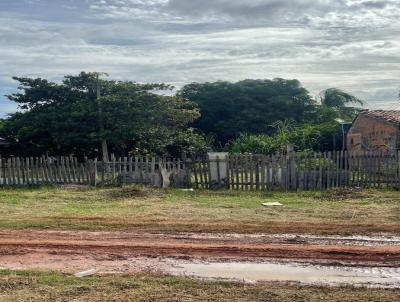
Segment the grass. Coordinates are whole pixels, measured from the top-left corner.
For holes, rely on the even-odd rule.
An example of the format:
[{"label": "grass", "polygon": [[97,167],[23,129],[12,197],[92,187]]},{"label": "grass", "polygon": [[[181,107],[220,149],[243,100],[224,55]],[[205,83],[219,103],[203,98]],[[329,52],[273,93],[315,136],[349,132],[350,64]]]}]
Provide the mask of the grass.
[{"label": "grass", "polygon": [[169,302],[176,301],[239,301],[291,302],[295,301],[312,302],[316,301],[343,302],[357,301],[361,302],[372,301],[387,302],[400,301],[400,294],[399,290],[381,289],[372,289],[348,287],[329,287],[263,284],[253,285],[223,282],[204,282],[197,280],[185,278],[146,274],[105,276],[99,277],[91,277],[79,279],[72,276],[54,272],[8,271],[0,271],[0,301],[31,301],[51,302],[56,301],[133,301],[138,302],[161,301]]},{"label": "grass", "polygon": [[[382,233],[400,234],[400,193],[391,191],[355,191],[307,192],[299,193],[232,191],[198,191],[190,192],[177,189],[161,190],[136,187],[114,188],[58,187],[44,187],[40,188],[0,188],[0,229],[41,229],[152,232],[195,232],[286,233],[335,234],[363,234]],[[263,207],[261,202],[276,201],[280,202],[285,206],[277,208]]]}]

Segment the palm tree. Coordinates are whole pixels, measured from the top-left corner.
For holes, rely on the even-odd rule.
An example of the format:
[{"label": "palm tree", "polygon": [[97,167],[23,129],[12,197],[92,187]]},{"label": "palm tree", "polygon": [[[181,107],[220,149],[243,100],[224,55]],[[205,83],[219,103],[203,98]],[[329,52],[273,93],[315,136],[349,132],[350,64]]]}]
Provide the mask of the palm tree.
[{"label": "palm tree", "polygon": [[345,120],[351,120],[357,115],[361,108],[355,106],[359,105],[362,107],[365,103],[364,101],[354,96],[339,89],[335,88],[330,88],[320,93],[320,97],[321,105],[327,107],[332,108],[338,112],[340,117]]}]

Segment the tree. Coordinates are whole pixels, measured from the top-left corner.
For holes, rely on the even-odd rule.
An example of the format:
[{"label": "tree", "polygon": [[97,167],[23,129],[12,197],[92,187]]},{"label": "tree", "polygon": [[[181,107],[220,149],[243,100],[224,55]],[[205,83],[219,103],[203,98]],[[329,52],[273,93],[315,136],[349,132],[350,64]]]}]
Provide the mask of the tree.
[{"label": "tree", "polygon": [[[165,154],[170,148],[179,152],[184,151],[185,145],[175,144],[175,138],[185,136],[186,140],[193,138],[199,141],[198,134],[188,128],[199,115],[199,111],[194,103],[179,97],[162,95],[153,91],[164,91],[172,87],[164,84],[140,84],[129,81],[125,82],[99,79],[97,83],[98,73],[82,73],[77,76],[66,76],[61,83],[56,83],[40,78],[13,78],[19,82],[19,92],[8,96],[9,99],[17,103],[23,111],[15,113],[5,120],[0,135],[16,140],[21,143],[33,145],[41,152],[48,152],[52,154],[76,154],[97,155],[96,149],[101,148],[101,142],[106,140],[113,152],[143,154]],[[99,109],[101,105],[103,123],[99,124]],[[97,87],[101,88],[101,97],[97,98]]]},{"label": "tree", "polygon": [[330,88],[320,93],[320,99],[322,106],[332,108],[338,112],[340,117],[345,120],[351,121],[358,113],[360,109],[355,107],[353,107],[358,105],[363,106],[365,102],[360,99],[339,89],[335,88]]},{"label": "tree", "polygon": [[218,140],[223,144],[237,137],[239,134],[244,132],[254,134],[271,133],[271,124],[279,120],[292,119],[297,122],[300,123],[316,118],[316,103],[311,97],[308,91],[301,86],[300,82],[296,80],[275,79],[273,80],[246,80],[235,83],[225,82],[203,83],[193,83],[185,86],[178,92],[178,96],[182,97],[197,103],[201,111],[201,118],[195,121],[194,126],[208,134],[215,134]]},{"label": "tree", "polygon": [[311,150],[318,151],[333,150],[333,143],[332,138],[336,136],[340,130],[338,122],[332,121],[327,121],[323,123],[313,124],[297,124],[292,120],[276,121],[271,127],[274,131],[271,135],[263,134],[252,134],[244,133],[228,144],[227,148],[230,152],[235,153],[268,154],[268,155],[285,152],[288,145],[292,145],[296,151],[306,151]]}]

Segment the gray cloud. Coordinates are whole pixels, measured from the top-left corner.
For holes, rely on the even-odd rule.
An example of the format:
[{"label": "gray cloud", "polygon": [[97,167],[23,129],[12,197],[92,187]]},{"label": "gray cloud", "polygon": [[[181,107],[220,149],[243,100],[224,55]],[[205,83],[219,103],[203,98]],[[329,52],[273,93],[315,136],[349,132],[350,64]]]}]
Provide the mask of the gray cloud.
[{"label": "gray cloud", "polygon": [[342,1],[310,0],[300,0],[296,1],[286,0],[254,0],[250,1],[236,0],[209,0],[197,1],[175,0],[170,0],[168,7],[172,10],[192,16],[206,15],[211,14],[215,16],[227,16],[240,19],[255,18],[261,18],[266,20],[271,19],[276,20],[287,21],[291,19],[298,19],[302,17],[302,14],[313,14],[320,15],[325,13],[323,12],[339,5]]},{"label": "gray cloud", "polygon": [[[297,78],[316,95],[321,90],[332,86],[348,90],[368,100],[372,108],[390,106],[395,101],[400,82],[400,4],[395,0],[377,1],[365,0],[229,0],[91,0],[2,0],[0,6],[0,95],[10,92],[16,86],[9,78],[14,75],[47,77],[57,80],[65,74],[77,73],[82,70],[107,72],[114,78],[148,82],[161,81],[180,86],[191,81],[221,80],[240,80],[246,78],[271,78],[276,77]],[[15,108],[0,102],[0,113]]]}]

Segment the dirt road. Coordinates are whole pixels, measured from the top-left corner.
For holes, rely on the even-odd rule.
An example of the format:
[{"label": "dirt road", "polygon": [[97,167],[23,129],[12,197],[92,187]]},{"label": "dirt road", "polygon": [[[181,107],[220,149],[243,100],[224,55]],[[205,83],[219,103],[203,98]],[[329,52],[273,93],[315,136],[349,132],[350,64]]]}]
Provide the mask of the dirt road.
[{"label": "dirt road", "polygon": [[267,258],[301,260],[311,262],[338,263],[344,263],[370,264],[382,266],[400,266],[400,238],[364,237],[330,237],[274,235],[206,235],[186,234],[172,235],[158,234],[154,235],[144,234],[90,232],[25,231],[0,231],[0,267],[7,267],[15,265],[22,267],[26,264],[31,264],[33,260],[39,264],[55,257],[68,265],[68,260],[82,258],[94,260],[98,259],[119,260],[142,257],[151,258],[202,259],[222,259],[235,261],[250,260],[256,261]]}]

